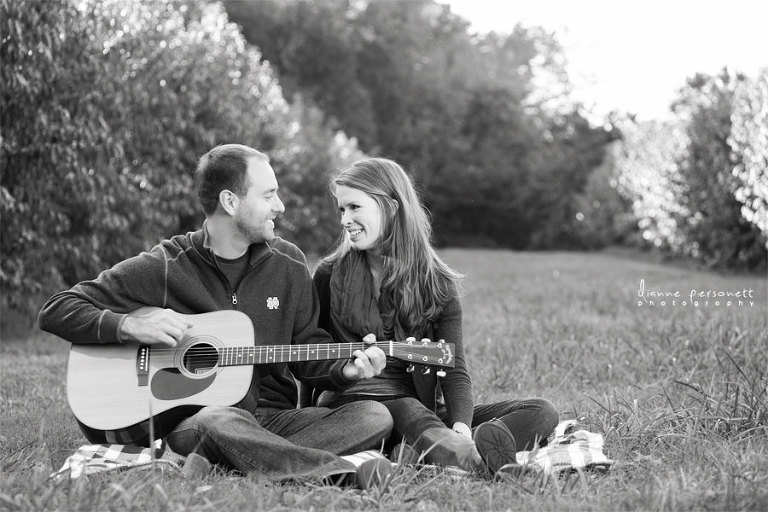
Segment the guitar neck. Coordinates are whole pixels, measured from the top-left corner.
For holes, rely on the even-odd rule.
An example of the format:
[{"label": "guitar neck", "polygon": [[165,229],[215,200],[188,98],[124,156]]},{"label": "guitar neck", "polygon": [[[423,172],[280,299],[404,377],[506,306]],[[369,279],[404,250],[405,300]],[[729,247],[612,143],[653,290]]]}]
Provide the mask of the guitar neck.
[{"label": "guitar neck", "polygon": [[350,359],[355,351],[364,349],[370,346],[376,346],[380,348],[389,356],[394,356],[395,347],[398,343],[391,341],[384,341],[366,345],[362,342],[354,343],[338,343],[295,345],[269,345],[250,347],[226,347],[219,349],[219,366],[230,366],[279,363],[345,359]]}]

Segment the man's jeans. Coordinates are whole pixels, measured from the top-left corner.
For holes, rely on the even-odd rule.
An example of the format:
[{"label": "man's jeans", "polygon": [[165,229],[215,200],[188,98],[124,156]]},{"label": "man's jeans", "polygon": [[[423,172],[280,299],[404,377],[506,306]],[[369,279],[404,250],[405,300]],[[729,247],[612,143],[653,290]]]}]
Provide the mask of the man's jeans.
[{"label": "man's jeans", "polygon": [[271,480],[281,480],[295,478],[319,478],[354,471],[356,467],[339,456],[370,449],[378,449],[391,432],[392,420],[386,408],[377,402],[361,401],[335,409],[313,407],[300,409],[257,408],[253,414],[234,407],[206,407],[183,421],[167,437],[168,445],[179,454],[199,453],[212,462],[236,469],[245,474]]}]

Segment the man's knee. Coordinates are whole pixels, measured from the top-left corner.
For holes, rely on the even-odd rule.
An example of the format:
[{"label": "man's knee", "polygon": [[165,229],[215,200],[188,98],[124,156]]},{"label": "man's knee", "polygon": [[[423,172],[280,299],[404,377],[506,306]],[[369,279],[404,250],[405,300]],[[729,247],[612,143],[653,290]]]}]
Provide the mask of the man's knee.
[{"label": "man's knee", "polygon": [[388,437],[393,428],[393,421],[390,413],[386,406],[376,401],[365,400],[347,404],[342,407],[349,408],[347,412],[355,417],[353,421],[373,432],[377,431],[384,437]]},{"label": "man's knee", "polygon": [[192,416],[183,421],[179,426],[184,428],[191,429],[206,433],[214,432],[219,428],[224,427],[233,420],[241,418],[244,415],[248,415],[247,411],[242,410],[234,407],[222,406],[206,406],[201,409]]},{"label": "man's knee", "polygon": [[225,406],[206,406],[199,410],[194,416],[198,421],[207,423],[221,420],[223,418],[229,417],[236,413],[237,408]]},{"label": "man's knee", "polygon": [[393,420],[388,408],[379,402],[373,401],[364,401],[363,403],[365,407],[365,419],[370,428],[378,429],[385,437],[389,435],[393,428]]}]

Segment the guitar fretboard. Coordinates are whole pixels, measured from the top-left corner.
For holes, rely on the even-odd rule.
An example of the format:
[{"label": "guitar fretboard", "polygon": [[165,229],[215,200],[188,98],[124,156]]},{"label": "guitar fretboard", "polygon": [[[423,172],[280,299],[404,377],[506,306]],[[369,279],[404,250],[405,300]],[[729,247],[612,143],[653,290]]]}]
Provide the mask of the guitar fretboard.
[{"label": "guitar fretboard", "polygon": [[[366,344],[361,343],[344,343],[293,345],[279,345],[248,347],[227,347],[219,349],[219,366],[225,366],[295,362],[322,360],[345,359],[351,358],[355,351],[366,349]],[[397,342],[383,342],[373,344],[379,347],[389,356],[393,356]]]}]

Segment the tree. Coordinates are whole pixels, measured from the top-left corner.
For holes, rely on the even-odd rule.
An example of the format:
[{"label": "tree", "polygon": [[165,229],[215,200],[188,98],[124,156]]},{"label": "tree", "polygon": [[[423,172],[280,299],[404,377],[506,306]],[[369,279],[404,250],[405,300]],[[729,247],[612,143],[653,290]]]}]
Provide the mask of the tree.
[{"label": "tree", "polygon": [[334,132],[326,125],[323,113],[314,106],[304,104],[298,95],[290,109],[291,117],[297,120],[284,142],[271,156],[281,188],[281,196],[286,205],[287,214],[279,221],[281,230],[291,233],[291,239],[300,241],[304,250],[321,253],[331,249],[333,243],[341,231],[335,203],[331,194],[329,185],[333,173],[366,156],[356,148],[356,140],[351,140],[342,132]]},{"label": "tree", "polygon": [[[617,169],[615,165],[613,151],[609,149],[603,162],[589,176],[583,192],[574,196],[575,215],[567,222],[568,230],[584,249],[599,249],[607,246],[635,244],[637,235],[637,220],[632,210],[632,204],[618,190]],[[615,141],[612,145],[620,145],[621,141]]]},{"label": "tree", "polygon": [[584,191],[590,177],[602,164],[606,156],[606,146],[617,137],[615,130],[592,126],[575,108],[572,112],[556,111],[546,117],[545,145],[539,153],[543,162],[533,167],[540,170],[534,174],[535,180],[531,190],[533,194],[527,203],[528,209],[536,212],[533,236],[529,247],[540,249],[569,248],[582,248],[586,246],[586,242],[579,239],[579,231],[573,229],[573,222],[578,210],[577,199]]},{"label": "tree", "polygon": [[[397,159],[413,174],[433,214],[437,240],[452,243],[478,243],[519,247],[551,247],[563,240],[564,219],[573,214],[573,196],[583,188],[590,170],[601,163],[608,138],[602,129],[592,129],[568,99],[569,85],[563,52],[554,35],[539,28],[516,27],[511,34],[470,35],[468,22],[450,11],[450,7],[428,0],[401,2],[377,1],[324,0],[316,2],[227,2],[227,11],[241,25],[248,40],[262,50],[264,58],[274,64],[290,97],[300,91],[305,105],[317,105],[330,127],[338,126],[358,140],[361,150]],[[492,210],[480,227],[476,221],[484,207]]]},{"label": "tree", "polygon": [[741,215],[742,204],[736,199],[736,192],[741,185],[733,172],[734,160],[738,168],[741,164],[741,155],[733,152],[729,142],[731,134],[731,118],[735,87],[745,79],[740,75],[735,75],[723,70],[718,76],[710,76],[699,74],[688,80],[688,84],[682,91],[674,109],[688,120],[687,131],[689,143],[686,157],[680,160],[680,172],[684,185],[681,190],[680,202],[687,214],[676,219],[686,238],[685,252],[711,267],[753,267],[765,265],[765,238],[757,227]]},{"label": "tree", "polygon": [[678,228],[677,219],[686,217],[687,211],[679,202],[684,184],[680,175],[678,162],[684,157],[688,143],[684,128],[679,122],[637,121],[631,117],[614,117],[613,122],[621,133],[621,139],[612,149],[618,191],[630,202],[643,240],[652,246],[676,254],[682,254],[685,243],[684,235]]},{"label": "tree", "polygon": [[2,257],[0,278],[3,289],[2,305],[32,310],[41,291],[63,286],[73,266],[94,272],[101,262],[98,252],[99,241],[94,229],[119,229],[126,224],[125,213],[111,210],[116,192],[108,181],[120,177],[112,168],[102,166],[121,153],[113,143],[104,113],[100,108],[101,84],[104,69],[91,40],[89,21],[68,1],[22,3],[10,0],[0,0],[3,35],[0,56],[3,83],[1,128],[2,148],[0,167],[2,210]]},{"label": "tree", "polygon": [[734,152],[738,155],[736,159],[737,163],[733,169],[733,173],[738,183],[735,192],[736,199],[742,204],[741,209],[742,216],[748,221],[757,226],[764,236],[768,236],[768,68],[764,68],[755,79],[745,80],[737,84],[731,117],[731,135],[728,141]]},{"label": "tree", "polygon": [[366,145],[376,144],[375,124],[371,116],[370,94],[357,80],[360,40],[352,22],[358,11],[350,0],[288,1],[267,0],[256,2],[241,0],[229,0],[224,5],[231,20],[241,26],[244,38],[259,49],[267,61],[279,71],[281,84],[287,98],[292,99],[298,94],[304,104],[313,103],[328,117],[329,129],[342,129],[353,134]]},{"label": "tree", "polygon": [[457,152],[443,175],[443,186],[434,185],[440,199],[433,199],[435,223],[441,227],[443,241],[455,244],[477,243],[509,246],[522,249],[528,246],[536,213],[525,208],[530,204],[533,167],[531,160],[539,140],[537,130],[522,112],[519,98],[514,98],[511,91],[504,89],[474,91],[465,114],[460,135],[465,145],[465,151]]},{"label": "tree", "polygon": [[[178,231],[198,228],[202,219],[191,183],[198,157],[217,143],[239,142],[274,154],[278,174],[282,168],[298,168],[303,155],[290,152],[296,134],[312,134],[319,142],[307,150],[318,151],[318,160],[335,163],[355,152],[355,143],[318,122],[315,116],[292,112],[270,67],[256,49],[248,46],[219,4],[182,1],[126,3],[119,0],[80,2],[67,1],[25,4],[2,0],[4,38],[2,44],[2,75],[5,85],[2,100],[2,234],[2,306],[34,312],[42,297],[82,280]],[[286,227],[303,224],[304,204],[314,199],[302,196],[298,181],[293,207],[284,214]]]}]

